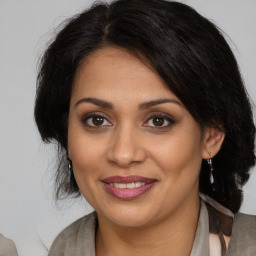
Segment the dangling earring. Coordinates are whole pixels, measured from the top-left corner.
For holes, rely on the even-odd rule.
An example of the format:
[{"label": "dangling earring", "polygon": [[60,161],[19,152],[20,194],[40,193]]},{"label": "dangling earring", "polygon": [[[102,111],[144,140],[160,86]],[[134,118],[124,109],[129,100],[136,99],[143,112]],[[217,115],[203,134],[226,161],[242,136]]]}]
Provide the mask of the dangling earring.
[{"label": "dangling earring", "polygon": [[73,169],[72,162],[70,158],[70,154],[68,152],[67,156],[68,164],[68,168],[71,174],[73,173]]},{"label": "dangling earring", "polygon": [[72,162],[69,158],[68,162],[69,160],[68,167],[69,171],[72,172],[73,172],[72,163]]},{"label": "dangling earring", "polygon": [[214,182],[213,171],[213,169],[214,171],[211,157],[211,153],[209,153],[209,159],[207,159],[207,162],[209,166],[210,170],[210,183],[213,184]]},{"label": "dangling earring", "polygon": [[73,170],[73,166],[70,154],[69,153],[68,151],[67,156],[68,163],[69,177],[70,187],[76,191],[78,190],[78,187],[75,179]]}]

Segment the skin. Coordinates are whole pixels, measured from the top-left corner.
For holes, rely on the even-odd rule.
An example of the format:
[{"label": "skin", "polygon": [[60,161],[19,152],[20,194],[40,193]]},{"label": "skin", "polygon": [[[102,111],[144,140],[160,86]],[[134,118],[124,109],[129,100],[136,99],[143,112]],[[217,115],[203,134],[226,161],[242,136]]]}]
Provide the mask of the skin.
[{"label": "skin", "polygon": [[[96,256],[105,255],[190,255],[198,221],[200,205],[199,194],[199,174],[202,159],[214,156],[218,152],[225,135],[215,128],[206,128],[202,130],[179,99],[174,95],[159,76],[146,64],[124,49],[108,47],[96,51],[84,59],[77,71],[73,85],[70,107],[68,127],[68,148],[73,164],[74,174],[81,193],[97,212],[98,216],[98,225],[96,237]],[[157,180],[156,184],[147,192],[139,197],[131,200],[122,200],[114,197],[107,192],[102,182],[102,179],[116,175],[122,176],[137,175]],[[152,106],[146,105],[140,109],[142,103],[155,101],[160,99],[167,99],[171,101]],[[112,109],[107,104],[99,106],[99,101],[87,102],[88,98],[97,99],[112,104]],[[90,117],[91,113],[102,116],[101,123],[97,123],[96,118]],[[160,117],[160,125],[156,121],[156,117]]]}]

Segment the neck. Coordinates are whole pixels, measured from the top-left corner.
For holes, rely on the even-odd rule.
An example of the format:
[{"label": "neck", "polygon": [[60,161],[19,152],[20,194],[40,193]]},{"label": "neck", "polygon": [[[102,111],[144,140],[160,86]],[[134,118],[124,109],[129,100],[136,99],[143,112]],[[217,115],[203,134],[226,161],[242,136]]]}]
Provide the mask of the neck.
[{"label": "neck", "polygon": [[199,198],[192,203],[188,204],[186,203],[175,213],[149,226],[130,228],[117,226],[98,215],[98,227],[96,235],[96,256],[103,256],[120,255],[125,256],[132,255],[136,256],[139,255],[170,256],[174,255],[185,256],[189,256],[191,252],[195,235],[198,222],[200,207],[200,201]]}]

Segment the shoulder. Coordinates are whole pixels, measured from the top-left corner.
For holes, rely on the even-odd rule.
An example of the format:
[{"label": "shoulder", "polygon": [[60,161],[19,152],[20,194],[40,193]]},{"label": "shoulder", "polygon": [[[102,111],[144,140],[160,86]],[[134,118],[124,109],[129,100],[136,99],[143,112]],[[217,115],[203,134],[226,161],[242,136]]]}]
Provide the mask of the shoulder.
[{"label": "shoulder", "polygon": [[3,256],[18,256],[17,250],[15,245],[13,241],[5,237],[1,234],[0,235],[0,255]]},{"label": "shoulder", "polygon": [[242,255],[250,256],[252,255],[256,255],[256,216],[252,215],[249,215],[241,213],[236,213],[235,216],[234,223],[231,240],[230,243],[230,248],[233,252],[233,253],[229,255],[239,255],[240,252],[241,254]]},{"label": "shoulder", "polygon": [[[90,247],[92,242],[94,243],[94,238],[96,221],[97,217],[95,212],[92,213],[81,218],[74,222],[63,230],[56,238],[53,243],[50,249],[48,256],[57,256],[76,255],[76,253],[79,248],[77,248],[80,244],[84,246],[87,246],[83,243],[87,242],[88,244],[87,248],[88,247]],[[88,240],[84,241],[83,240],[87,238],[87,239]]]},{"label": "shoulder", "polygon": [[241,222],[245,224],[246,225],[254,225],[255,227],[256,223],[256,215],[251,215],[242,213],[238,212],[240,213],[236,213],[235,216],[235,223],[237,223],[237,225],[241,224]]},{"label": "shoulder", "polygon": [[236,215],[235,213],[234,225],[233,232],[234,232],[247,237],[251,237],[254,238],[254,243],[256,243],[256,215],[250,215],[241,213],[237,213]]}]

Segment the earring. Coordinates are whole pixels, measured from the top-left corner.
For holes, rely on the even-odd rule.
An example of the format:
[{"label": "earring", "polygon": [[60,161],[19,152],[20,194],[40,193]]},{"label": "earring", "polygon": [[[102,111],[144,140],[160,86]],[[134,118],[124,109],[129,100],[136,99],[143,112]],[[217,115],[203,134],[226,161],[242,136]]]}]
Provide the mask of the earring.
[{"label": "earring", "polygon": [[208,158],[207,161],[208,164],[210,169],[210,181],[212,185],[214,183],[213,170],[212,159],[210,158]]},{"label": "earring", "polygon": [[212,185],[214,183],[213,170],[212,159],[207,159],[208,164],[210,169],[210,181]]},{"label": "earring", "polygon": [[72,165],[72,161],[70,160],[69,159],[68,168],[71,173],[73,170]]},{"label": "earring", "polygon": [[71,158],[70,160],[70,155],[68,152],[67,156],[68,164],[68,168],[71,174],[73,172],[73,168]]},{"label": "earring", "polygon": [[207,159],[207,162],[209,166],[210,170],[210,183],[213,184],[214,182],[213,171],[213,169],[214,171],[211,157],[211,153],[209,153],[209,159]]}]

